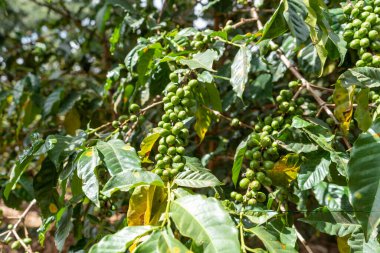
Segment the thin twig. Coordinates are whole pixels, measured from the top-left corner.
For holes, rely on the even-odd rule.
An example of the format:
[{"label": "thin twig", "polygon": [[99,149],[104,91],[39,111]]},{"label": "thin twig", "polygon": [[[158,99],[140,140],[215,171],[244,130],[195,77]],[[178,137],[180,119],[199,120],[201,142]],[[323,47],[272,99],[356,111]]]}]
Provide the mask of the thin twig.
[{"label": "thin twig", "polygon": [[23,223],[23,221],[30,210],[36,202],[36,201],[34,198],[29,204],[28,206],[20,216],[19,218],[18,216],[18,221],[13,225],[12,229],[1,234],[0,236],[7,234],[4,240],[8,240],[6,239],[9,238],[12,233],[15,237],[20,243],[24,248],[26,251],[32,253],[32,251],[22,240],[17,233],[17,228],[22,221]]},{"label": "thin twig", "polygon": [[257,18],[241,18],[239,22],[238,22],[231,26],[235,29],[239,27],[248,23],[251,23],[257,21]]},{"label": "thin twig", "polygon": [[29,253],[33,253],[31,249],[29,249],[31,248],[27,246],[17,233],[17,232],[13,230],[10,232],[12,232],[17,240],[18,241],[19,241],[22,246],[25,250],[25,251]]},{"label": "thin twig", "polygon": [[162,9],[160,11],[159,15],[157,19],[157,23],[158,25],[161,21],[162,16],[165,8],[166,8],[167,2],[166,0],[163,1]]},{"label": "thin twig", "polygon": [[[212,109],[204,105],[203,106],[203,107],[213,113],[215,116],[220,117],[229,121],[232,121],[233,119],[220,113],[221,112]],[[239,119],[239,125],[250,129],[254,129],[255,128],[247,124],[242,122]]]},{"label": "thin twig", "polygon": [[144,113],[148,110],[156,106],[164,103],[163,101],[160,101],[153,103],[146,107],[140,110],[141,113]]},{"label": "thin twig", "polygon": [[[307,81],[298,70],[290,61],[285,55],[281,49],[277,49],[276,52],[280,59],[284,64],[292,73],[298,80],[300,80],[304,88],[310,93],[321,108],[325,111],[327,115],[333,119],[336,124],[339,124],[339,122],[336,118],[333,113],[328,107],[326,104],[326,102],[321,99],[320,96],[313,88],[314,85]],[[257,25],[259,30],[263,29],[263,25],[258,17],[258,14],[255,8],[252,8],[252,16],[257,19]],[[344,136],[343,140],[348,149],[350,149],[351,145],[348,140]],[[269,43],[274,45],[273,46],[276,44],[272,41]]]}]

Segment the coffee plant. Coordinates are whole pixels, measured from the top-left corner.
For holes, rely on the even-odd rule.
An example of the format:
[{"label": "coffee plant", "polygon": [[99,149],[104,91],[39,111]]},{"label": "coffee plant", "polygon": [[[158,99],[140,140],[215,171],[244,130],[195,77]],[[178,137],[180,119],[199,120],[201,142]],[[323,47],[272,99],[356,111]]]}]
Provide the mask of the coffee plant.
[{"label": "coffee plant", "polygon": [[214,253],[257,252],[337,252],[368,253],[379,252],[380,192],[380,0],[318,0],[156,1],[109,0],[105,1],[33,0],[0,0],[0,138],[0,193],[0,247],[2,252],[105,252],[109,253],[196,252]]}]

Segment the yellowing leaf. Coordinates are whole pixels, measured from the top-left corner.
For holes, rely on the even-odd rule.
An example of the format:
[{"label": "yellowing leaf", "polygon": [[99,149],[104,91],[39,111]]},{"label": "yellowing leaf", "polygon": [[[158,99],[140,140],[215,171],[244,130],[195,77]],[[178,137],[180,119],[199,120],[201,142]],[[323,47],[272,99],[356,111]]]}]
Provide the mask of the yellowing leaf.
[{"label": "yellowing leaf", "polygon": [[200,139],[200,142],[202,142],[209,127],[211,123],[211,119],[210,112],[204,108],[203,107],[199,107],[197,111],[195,116],[196,118],[196,122],[194,126],[194,128],[196,132]]},{"label": "yellowing leaf", "polygon": [[138,186],[134,191],[130,199],[128,212],[127,214],[128,226],[147,225],[151,224],[153,225],[157,223],[161,215],[164,211],[166,206],[166,193],[162,187],[153,186],[153,185],[151,186]]},{"label": "yellowing leaf", "polygon": [[71,110],[65,115],[64,124],[63,122],[64,127],[68,134],[73,135],[74,135],[76,130],[80,128],[81,125],[80,116],[77,110],[75,108]]},{"label": "yellowing leaf", "polygon": [[297,178],[297,175],[300,168],[300,160],[298,155],[293,153],[284,156],[277,162],[272,170],[268,171],[268,175],[272,180],[274,184],[275,185],[282,186],[286,186],[290,183]]},{"label": "yellowing leaf", "polygon": [[54,203],[50,203],[49,206],[49,211],[53,214],[57,213],[58,209],[56,205]]},{"label": "yellowing leaf", "polygon": [[353,112],[353,98],[355,87],[354,85],[347,88],[347,89],[342,86],[340,82],[341,81],[338,81],[335,86],[334,94],[333,95],[333,99],[336,105],[334,113],[337,119],[341,124],[340,126],[344,134],[347,135],[349,130],[349,127]]},{"label": "yellowing leaf", "polygon": [[338,249],[340,253],[345,253],[350,252],[350,248],[348,244],[348,240],[350,236],[351,235],[348,235],[344,237],[337,237],[337,241]]},{"label": "yellowing leaf", "polygon": [[138,153],[139,155],[144,157],[149,156],[149,154],[155,143],[160,136],[161,135],[157,132],[150,134],[144,138],[140,145],[140,150]]}]

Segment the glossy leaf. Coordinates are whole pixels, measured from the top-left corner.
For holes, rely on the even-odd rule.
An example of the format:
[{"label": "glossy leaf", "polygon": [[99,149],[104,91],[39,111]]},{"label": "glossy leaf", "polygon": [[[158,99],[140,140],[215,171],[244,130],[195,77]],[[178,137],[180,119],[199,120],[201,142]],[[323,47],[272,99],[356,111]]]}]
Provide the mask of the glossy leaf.
[{"label": "glossy leaf", "polygon": [[263,227],[259,226],[251,228],[248,231],[258,237],[263,243],[265,247],[268,251],[270,253],[279,253],[277,252],[286,253],[296,253],[297,251],[293,248],[286,245],[280,242],[280,240],[269,232]]},{"label": "glossy leaf", "polygon": [[47,217],[58,212],[60,204],[59,203],[59,195],[56,188],[58,181],[58,175],[57,170],[54,164],[47,157],[43,162],[40,170],[34,178],[33,183],[34,195],[41,210],[43,217]]},{"label": "glossy leaf", "polygon": [[129,206],[127,216],[128,226],[147,225],[155,225],[158,221],[162,214],[165,210],[166,206],[167,193],[163,187],[159,187],[152,185],[148,186],[143,185],[137,186],[133,192],[129,202]]},{"label": "glossy leaf", "polygon": [[126,227],[113,234],[104,237],[97,243],[90,248],[89,253],[105,253],[103,252],[112,253],[122,253],[126,251],[136,238],[141,236],[154,228],[150,226],[132,226],[130,227]]},{"label": "glossy leaf", "polygon": [[343,87],[347,88],[354,85],[357,86],[364,88],[372,88],[379,87],[380,85],[380,70],[379,68],[371,67],[357,67],[359,68],[355,68],[349,69],[342,74],[339,78]]},{"label": "glossy leaf", "polygon": [[275,38],[283,34],[287,31],[288,31],[288,27],[285,19],[283,15],[285,8],[284,1],[281,1],[279,5],[276,10],[271,17],[267,22],[264,27],[262,31],[262,36],[261,40]]},{"label": "glossy leaf", "polygon": [[203,166],[200,160],[196,157],[192,157],[184,156],[185,160],[186,159],[185,167],[188,171],[189,170],[196,172],[201,171],[209,171],[208,169]]},{"label": "glossy leaf", "polygon": [[377,236],[374,236],[368,240],[368,243],[365,239],[365,237],[362,231],[356,231],[348,240],[348,242],[347,242],[350,247],[351,251],[350,253],[380,253],[380,245],[376,237]]},{"label": "glossy leaf", "polygon": [[106,196],[111,196],[114,192],[119,191],[124,191],[126,192],[140,185],[149,185],[164,186],[164,184],[160,177],[154,173],[146,171],[125,171],[115,175],[107,182],[101,192]]},{"label": "glossy leaf", "polygon": [[4,193],[5,198],[8,198],[10,193],[14,187],[20,179],[20,178],[34,158],[35,153],[40,149],[44,142],[40,140],[36,142],[30,148],[25,151],[16,163],[16,165],[12,168],[10,176],[10,178],[6,184],[4,189]]},{"label": "glossy leaf", "polygon": [[363,228],[363,232],[368,240],[380,221],[380,158],[379,154],[380,150],[380,139],[379,135],[380,129],[380,121],[378,118],[368,131],[360,134],[353,146],[348,166],[348,184],[352,203],[356,216]]},{"label": "glossy leaf", "polygon": [[188,253],[192,252],[188,250],[180,241],[175,238],[172,232],[167,230],[162,230],[164,231],[157,231],[153,234],[145,241],[142,244],[137,247],[135,253],[159,253],[163,252],[172,253]]},{"label": "glossy leaf", "polygon": [[305,22],[305,21],[307,14],[307,10],[305,5],[303,1],[301,0],[287,0],[283,2],[285,3],[285,9],[283,14],[285,19],[292,34],[297,40],[297,44],[299,44],[305,41],[306,41],[310,34],[309,30]]},{"label": "glossy leaf", "polygon": [[229,215],[223,208],[219,201],[213,198],[208,198],[198,195],[190,195],[177,199],[171,203],[170,210],[172,218],[176,226],[182,235],[192,238],[196,244],[202,247],[204,253],[240,253],[240,248],[237,230]]},{"label": "glossy leaf", "polygon": [[244,46],[239,48],[239,50],[235,56],[233,62],[231,66],[231,76],[230,81],[233,88],[238,97],[242,99],[243,93],[245,89],[246,84],[248,80],[248,74],[250,69],[251,53],[249,49]]},{"label": "glossy leaf", "polygon": [[82,179],[83,185],[82,183],[82,188],[85,195],[93,202],[99,207],[99,180],[98,182],[96,167],[100,164],[100,160],[97,149],[94,147],[92,147],[87,149],[82,153],[77,162],[77,174],[80,179]]},{"label": "glossy leaf", "polygon": [[242,165],[244,159],[244,155],[247,149],[247,141],[249,137],[248,138],[242,141],[237,148],[235,154],[234,158],[234,162],[232,170],[232,180],[235,186],[237,185],[237,183],[240,173]]},{"label": "glossy leaf", "polygon": [[73,227],[73,224],[71,220],[73,212],[73,207],[69,206],[62,209],[61,209],[57,215],[57,229],[54,237],[56,246],[59,251],[62,251],[66,240],[70,233]]},{"label": "glossy leaf", "polygon": [[184,171],[179,173],[174,180],[174,184],[175,183],[180,186],[194,188],[214,187],[223,184],[209,171],[201,170],[199,171]]},{"label": "glossy leaf", "polygon": [[319,184],[313,187],[313,192],[316,199],[318,201],[319,205],[328,207],[332,211],[343,211],[352,212],[352,208],[349,201],[349,194],[347,186],[340,186],[332,183],[320,182]]},{"label": "glossy leaf", "polygon": [[111,140],[107,142],[99,141],[96,146],[96,147],[101,155],[101,158],[104,162],[110,174],[113,176],[119,173],[132,170],[141,170],[140,160],[135,151],[134,148],[120,140]]},{"label": "glossy leaf", "polygon": [[212,68],[213,62],[218,58],[218,54],[214,51],[208,48],[205,52],[199,53],[194,54],[191,59],[184,59],[180,60],[181,64],[187,65],[190,69],[199,69],[199,68],[207,70],[212,72],[216,72]]},{"label": "glossy leaf", "polygon": [[328,152],[319,153],[321,152],[310,153],[310,158],[306,157],[307,160],[302,162],[298,178],[298,185],[301,190],[306,190],[310,189],[324,180],[329,173],[329,168],[331,161]]},{"label": "glossy leaf", "polygon": [[143,140],[140,145],[140,150],[138,153],[139,155],[144,157],[145,156],[149,155],[149,154],[155,143],[158,139],[160,136],[161,135],[157,132],[154,132],[146,136]]},{"label": "glossy leaf", "polygon": [[301,221],[309,224],[315,227],[319,231],[331,235],[342,237],[349,235],[356,231],[360,230],[360,225],[356,223],[354,219],[347,214],[343,212],[331,212],[326,208],[320,208],[310,212],[312,213],[305,218],[298,219]]}]

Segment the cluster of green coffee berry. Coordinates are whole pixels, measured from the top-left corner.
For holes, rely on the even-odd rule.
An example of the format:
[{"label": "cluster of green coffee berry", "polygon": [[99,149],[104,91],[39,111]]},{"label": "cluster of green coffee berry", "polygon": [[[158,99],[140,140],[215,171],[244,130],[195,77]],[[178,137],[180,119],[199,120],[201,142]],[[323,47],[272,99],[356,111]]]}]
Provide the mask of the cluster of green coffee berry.
[{"label": "cluster of green coffee berry", "polygon": [[369,94],[369,99],[370,103],[371,103],[377,106],[380,105],[380,95],[378,94],[374,91],[370,91]]},{"label": "cluster of green coffee berry", "polygon": [[[2,239],[2,243],[3,243],[10,246],[11,249],[16,250],[20,249],[21,247],[22,246],[20,241],[18,240],[13,240],[16,239],[12,237],[13,235],[14,234],[8,236],[7,235],[3,241]],[[26,238],[20,239],[25,245],[29,245],[32,243],[32,239],[28,237],[24,237]],[[12,224],[8,224],[7,228],[11,234],[11,231],[14,227],[14,225]]]},{"label": "cluster of green coffee berry", "polygon": [[[265,186],[270,187],[272,184],[272,180],[267,173],[274,168],[276,162],[279,160],[280,156],[277,143],[276,138],[281,130],[289,127],[292,121],[292,117],[296,115],[304,115],[305,99],[301,97],[298,98],[293,101],[294,94],[292,89],[284,90],[286,89],[280,91],[279,95],[276,97],[277,107],[273,113],[261,119],[254,127],[254,131],[249,137],[247,141],[247,149],[244,155],[249,165],[239,182],[239,188],[244,192],[244,196],[242,193],[233,191],[231,194],[231,198],[237,201],[252,206],[256,205],[259,202],[266,202],[267,196],[263,191],[259,191]],[[290,88],[298,87],[298,82],[294,81],[288,84]]]},{"label": "cluster of green coffee berry", "polygon": [[350,1],[342,8],[348,20],[344,29],[343,37],[349,43],[349,47],[358,51],[358,54],[360,58],[356,63],[357,67],[369,66],[378,67],[380,66],[380,57],[376,54],[380,53],[380,40],[379,36],[380,28],[380,0],[368,0],[364,1]]},{"label": "cluster of green coffee berry", "polygon": [[130,105],[129,108],[130,115],[122,115],[116,120],[112,121],[112,126],[115,128],[120,128],[121,131],[126,132],[129,128],[128,122],[129,123],[133,123],[135,122],[144,120],[144,116],[141,114],[140,113],[140,107],[138,104],[134,104],[134,103]]},{"label": "cluster of green coffee berry", "polygon": [[117,207],[113,202],[112,199],[106,196],[101,194],[100,197],[100,206],[99,210],[100,212],[104,212],[105,216],[110,217],[112,216],[114,211],[116,211]]},{"label": "cluster of green coffee berry", "polygon": [[165,114],[163,114],[162,118],[158,125],[160,129],[160,137],[158,149],[158,153],[155,157],[156,163],[153,171],[158,175],[160,175],[164,181],[171,179],[184,169],[185,165],[185,157],[184,159],[185,148],[188,144],[189,131],[184,124],[183,121],[194,114],[196,103],[193,91],[197,88],[198,82],[196,79],[189,80],[187,84],[181,85],[179,82],[179,76],[175,73],[171,73],[170,76],[171,83],[169,83],[164,92],[164,98],[163,98]]}]

